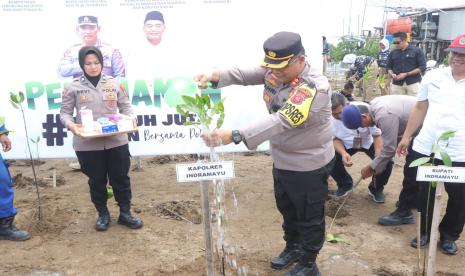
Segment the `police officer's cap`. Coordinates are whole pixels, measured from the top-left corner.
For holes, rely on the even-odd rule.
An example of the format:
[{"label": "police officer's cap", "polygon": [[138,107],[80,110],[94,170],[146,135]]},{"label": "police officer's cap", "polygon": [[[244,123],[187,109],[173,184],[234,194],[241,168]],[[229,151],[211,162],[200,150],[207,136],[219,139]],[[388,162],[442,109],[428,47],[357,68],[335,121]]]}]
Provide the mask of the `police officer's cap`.
[{"label": "police officer's cap", "polygon": [[98,21],[97,17],[93,16],[80,16],[78,19],[78,24],[79,26],[84,25],[98,25]]},{"label": "police officer's cap", "polygon": [[292,58],[305,53],[305,51],[302,45],[301,38],[299,34],[291,32],[278,32],[264,42],[263,46],[265,53],[265,57],[261,65],[268,68],[273,68],[277,69],[286,67]]},{"label": "police officer's cap", "polygon": [[342,111],[341,118],[343,123],[346,128],[350,129],[355,130],[361,127],[362,119],[362,115],[359,109],[356,105],[349,104],[344,107]]},{"label": "police officer's cap", "polygon": [[157,11],[152,11],[148,13],[147,13],[144,21],[144,25],[147,21],[152,20],[157,20],[162,22],[165,23],[164,20],[163,14],[161,12]]}]

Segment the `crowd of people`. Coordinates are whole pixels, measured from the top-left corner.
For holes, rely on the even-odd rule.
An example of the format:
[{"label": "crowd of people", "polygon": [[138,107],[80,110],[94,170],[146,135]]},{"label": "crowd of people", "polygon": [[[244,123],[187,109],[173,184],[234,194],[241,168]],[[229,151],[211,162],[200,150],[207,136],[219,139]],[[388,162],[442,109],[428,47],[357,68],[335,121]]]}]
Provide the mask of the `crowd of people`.
[{"label": "crowd of people", "polygon": [[[382,71],[393,84],[384,86],[383,96],[373,97],[374,85],[370,85],[360,101],[356,101],[352,94],[354,87],[350,81],[339,91],[333,91],[326,77],[308,60],[299,33],[279,32],[268,38],[263,44],[264,56],[262,64],[250,69],[234,68],[203,73],[194,77],[201,87],[206,87],[209,82],[216,88],[232,85],[264,85],[263,98],[269,115],[245,127],[234,129],[217,129],[202,136],[206,144],[213,147],[235,143],[244,143],[251,151],[265,140],[270,140],[273,169],[274,191],[277,208],[282,216],[285,247],[270,263],[273,268],[282,269],[295,265],[286,275],[320,275],[316,260],[325,240],[325,203],[328,193],[328,179],[331,175],[337,183],[335,197],[340,198],[349,195],[354,185],[352,177],[345,168],[353,165],[352,155],[362,151],[372,160],[360,170],[360,178],[372,178],[367,190],[375,203],[385,203],[384,186],[388,183],[396,153],[406,156],[402,188],[395,211],[379,218],[379,225],[413,224],[412,207],[422,211],[421,246],[428,244],[431,225],[432,205],[427,206],[429,184],[415,181],[416,169],[408,167],[411,161],[424,156],[431,156],[431,145],[445,130],[455,130],[455,136],[449,139],[446,150],[455,166],[465,167],[465,158],[461,153],[465,151],[465,35],[458,36],[449,46],[449,66],[429,72],[421,79],[425,68],[424,55],[419,49],[408,44],[404,33],[394,34],[395,49],[389,52],[389,43],[383,39],[380,55],[376,58],[361,55],[353,60],[354,75],[349,78],[354,81],[362,79],[364,74]],[[99,231],[107,231],[111,220],[107,205],[107,184],[111,185],[120,209],[118,223],[133,229],[142,228],[143,222],[131,214],[131,189],[129,176],[130,156],[127,136],[123,134],[101,138],[83,139],[79,126],[81,119],[80,110],[84,107],[92,110],[94,118],[121,113],[136,119],[127,93],[117,79],[107,74],[105,68],[105,53],[98,44],[81,46],[77,52],[77,63],[81,72],[63,92],[60,116],[62,123],[74,134],[73,145],[82,171],[88,178],[91,199],[99,215],[94,228]],[[455,241],[459,238],[465,223],[465,183],[445,183],[449,196],[446,213],[439,228],[441,236],[440,248],[444,253],[454,255],[458,250]],[[2,161],[0,168],[0,239],[25,240],[31,237],[29,233],[16,229],[13,224],[15,213],[11,178]],[[160,13],[147,14],[145,24],[159,23],[145,27],[159,29],[164,20]],[[4,151],[11,149],[6,130],[1,126],[0,138]],[[80,26],[97,26],[96,17],[79,18]],[[436,156],[436,164],[442,164],[441,156]],[[413,239],[411,245],[416,246],[418,241]]]}]

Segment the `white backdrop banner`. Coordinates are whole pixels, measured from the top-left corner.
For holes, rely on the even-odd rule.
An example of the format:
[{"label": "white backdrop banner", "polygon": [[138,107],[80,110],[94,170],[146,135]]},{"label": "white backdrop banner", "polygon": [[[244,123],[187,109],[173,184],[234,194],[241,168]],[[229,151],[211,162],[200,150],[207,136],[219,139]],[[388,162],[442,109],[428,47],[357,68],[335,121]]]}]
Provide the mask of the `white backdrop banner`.
[{"label": "white backdrop banner", "polygon": [[[0,0],[0,34],[2,38],[0,54],[0,116],[6,117],[6,127],[14,131],[10,135],[14,149],[4,155],[8,158],[27,158],[27,144],[21,113],[9,104],[9,92],[23,91],[27,97],[24,106],[29,137],[35,140],[40,137],[38,145],[32,144],[34,155],[38,152],[41,158],[62,158],[75,156],[72,146],[72,134],[58,122],[62,91],[78,74],[77,52],[84,40],[91,40],[96,37],[104,55],[104,67],[126,87],[133,107],[138,116],[139,133],[130,135],[130,149],[133,156],[146,155],[182,154],[208,151],[199,137],[199,129],[182,125],[185,119],[177,113],[175,107],[181,100],[181,95],[192,95],[196,93],[209,93],[214,100],[225,98],[226,119],[223,127],[230,129],[239,128],[268,114],[262,99],[262,86],[249,87],[233,86],[228,88],[199,91],[193,83],[192,78],[195,74],[209,72],[214,68],[225,68],[237,66],[246,68],[259,65],[263,55],[262,45],[266,38],[279,31],[292,31],[300,33],[312,66],[321,68],[321,33],[319,27],[325,19],[318,10],[323,1],[283,0],[254,1],[238,0],[63,0],[56,1],[38,0],[19,1],[14,0]],[[164,31],[152,25],[152,32],[144,28],[144,19],[150,11],[159,11],[163,16],[165,24]],[[246,151],[244,146],[228,145],[218,151]],[[161,42],[156,46],[150,45],[148,35],[161,36]],[[79,24],[84,20],[93,23],[96,18],[97,26]]]}]

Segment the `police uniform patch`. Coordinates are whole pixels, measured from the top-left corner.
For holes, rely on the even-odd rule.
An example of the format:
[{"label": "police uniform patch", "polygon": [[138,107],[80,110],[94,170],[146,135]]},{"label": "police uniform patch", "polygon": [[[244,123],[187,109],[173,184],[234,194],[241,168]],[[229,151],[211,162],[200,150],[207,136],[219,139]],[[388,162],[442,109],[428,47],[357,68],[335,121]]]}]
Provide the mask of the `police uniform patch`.
[{"label": "police uniform patch", "polygon": [[124,96],[128,97],[128,93],[127,93],[125,88],[123,84],[120,84],[120,89]]},{"label": "police uniform patch", "polygon": [[90,100],[90,96],[86,94],[82,94],[79,96],[79,101],[82,103],[91,101]]},{"label": "police uniform patch", "polygon": [[271,99],[271,97],[268,93],[264,92],[263,95],[263,99],[266,103],[270,103]]},{"label": "police uniform patch", "polygon": [[103,97],[105,101],[116,101],[117,97],[116,98],[116,93],[110,92],[106,92],[108,93],[104,93]]},{"label": "police uniform patch", "polygon": [[64,88],[62,92],[62,97],[63,97],[67,95],[69,91],[69,88]]},{"label": "police uniform patch", "polygon": [[111,83],[106,83],[101,86],[104,88],[113,88],[113,84]]},{"label": "police uniform patch", "polygon": [[307,120],[310,110],[312,104],[314,99],[317,92],[315,88],[311,88],[308,84],[303,84],[298,87],[290,92],[288,100],[283,105],[278,112],[285,117],[288,122],[295,127],[300,125]]}]

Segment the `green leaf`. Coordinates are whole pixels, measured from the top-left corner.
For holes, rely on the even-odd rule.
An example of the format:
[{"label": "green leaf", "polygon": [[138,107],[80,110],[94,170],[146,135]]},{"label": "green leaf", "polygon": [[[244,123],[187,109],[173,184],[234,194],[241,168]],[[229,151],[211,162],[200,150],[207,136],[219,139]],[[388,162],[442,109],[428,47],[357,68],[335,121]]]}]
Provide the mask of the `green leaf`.
[{"label": "green leaf", "polygon": [[225,114],[223,113],[221,113],[217,121],[216,127],[217,129],[221,128],[222,125],[224,121]]},{"label": "green leaf", "polygon": [[419,158],[415,160],[410,163],[409,167],[416,167],[424,164],[430,161],[430,157],[422,157],[420,158]]},{"label": "green leaf", "polygon": [[184,110],[184,106],[186,105],[180,104],[182,105],[177,105],[176,108],[177,112],[183,116],[187,117],[188,115],[188,111]]},{"label": "green leaf", "polygon": [[436,143],[433,143],[432,147],[432,151],[434,155],[434,159],[435,158],[436,158],[435,156],[440,155],[440,151],[441,151],[439,144],[435,142]]},{"label": "green leaf", "polygon": [[326,236],[326,241],[333,243],[344,242],[345,242],[344,240],[338,237],[334,234],[328,233]]},{"label": "green leaf", "polygon": [[10,99],[10,102],[15,109],[20,109],[20,108],[19,104],[15,103],[14,101]]},{"label": "green leaf", "polygon": [[4,117],[0,117],[0,126],[4,125],[5,121]]},{"label": "green leaf", "polygon": [[447,152],[446,152],[442,150],[440,152],[441,158],[445,166],[447,166],[451,167],[452,165],[452,161],[450,157]]},{"label": "green leaf", "polygon": [[193,122],[191,121],[186,121],[186,123],[185,121],[183,125],[186,126],[193,125]]},{"label": "green leaf", "polygon": [[25,96],[24,93],[20,91],[18,95],[19,99],[18,98],[20,104],[21,103],[25,100]]},{"label": "green leaf", "polygon": [[10,100],[15,103],[18,104],[19,104],[19,99],[18,95],[12,92],[10,92]]},{"label": "green leaf", "polygon": [[37,136],[36,140],[37,144],[40,140],[40,136]]},{"label": "green leaf", "polygon": [[437,182],[436,181],[432,181],[431,184],[432,188],[436,188],[437,184]]},{"label": "green leaf", "polygon": [[438,141],[445,141],[449,139],[450,138],[455,136],[456,131],[451,130],[443,132],[439,138],[438,137]]},{"label": "green leaf", "polygon": [[183,95],[182,98],[184,102],[188,105],[196,105],[196,99],[193,97],[185,95]]}]

